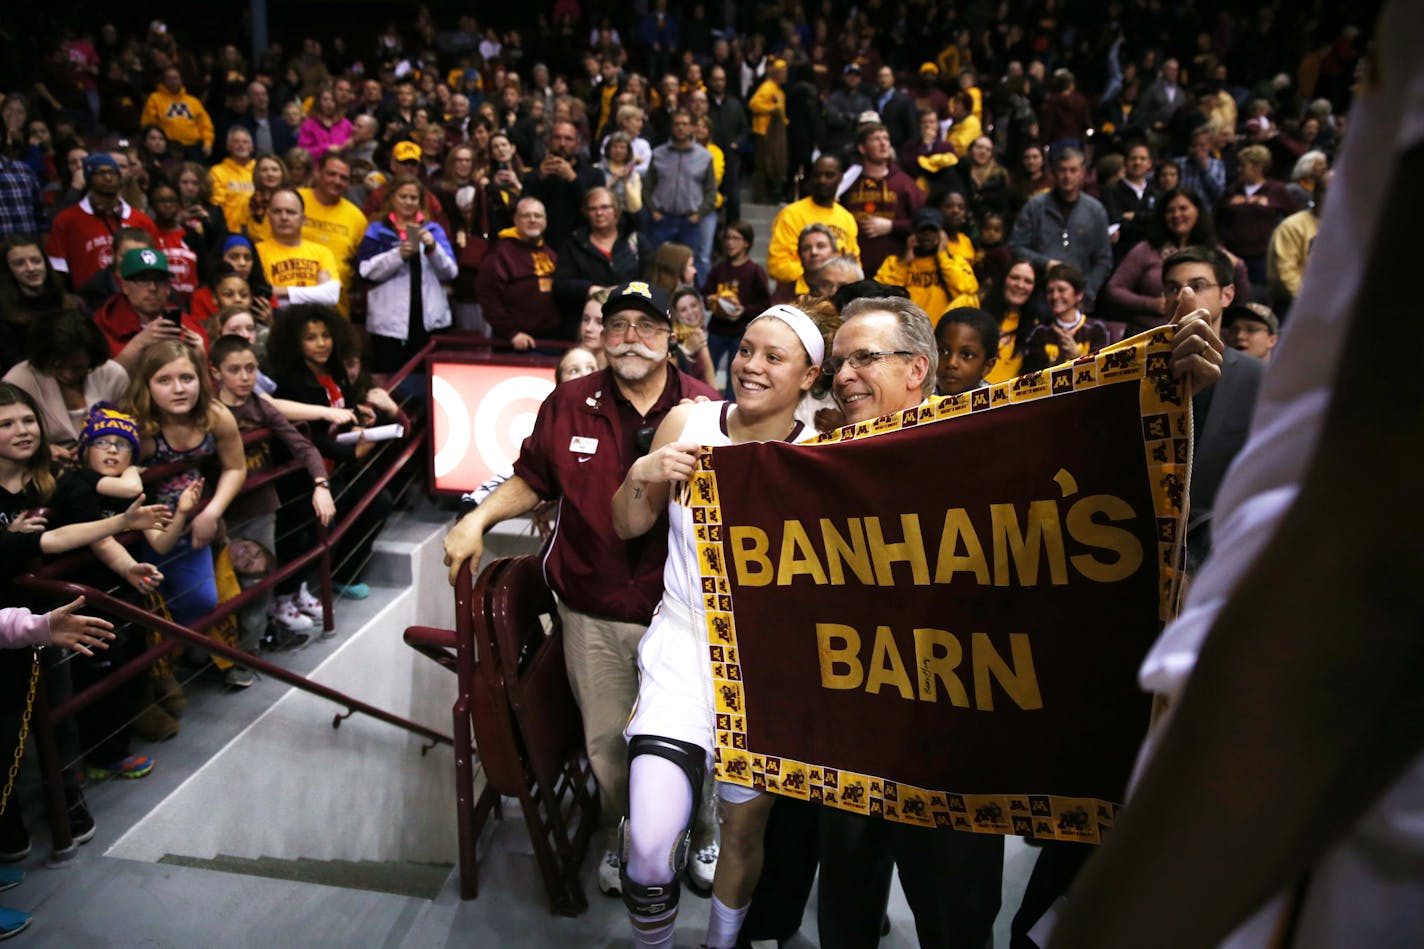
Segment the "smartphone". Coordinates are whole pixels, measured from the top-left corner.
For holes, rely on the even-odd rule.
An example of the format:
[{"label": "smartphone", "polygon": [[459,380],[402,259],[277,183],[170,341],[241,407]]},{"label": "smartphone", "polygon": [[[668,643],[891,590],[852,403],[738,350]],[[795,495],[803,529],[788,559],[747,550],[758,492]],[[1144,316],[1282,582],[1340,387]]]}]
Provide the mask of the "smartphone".
[{"label": "smartphone", "polygon": [[177,307],[166,307],[163,312],[162,318],[176,327],[181,327],[182,310]]}]

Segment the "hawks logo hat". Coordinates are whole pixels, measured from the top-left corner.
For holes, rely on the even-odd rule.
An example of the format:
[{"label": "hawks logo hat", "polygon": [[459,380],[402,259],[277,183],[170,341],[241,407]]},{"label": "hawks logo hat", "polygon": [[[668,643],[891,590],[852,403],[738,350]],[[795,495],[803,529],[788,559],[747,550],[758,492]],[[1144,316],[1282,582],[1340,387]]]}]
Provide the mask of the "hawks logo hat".
[{"label": "hawks logo hat", "polygon": [[136,422],[133,417],[118,410],[112,403],[101,401],[92,406],[78,436],[78,446],[82,452],[98,438],[108,435],[113,435],[123,438],[130,444],[133,453],[136,458],[139,451],[139,433]]},{"label": "hawks logo hat", "polygon": [[631,281],[613,288],[603,306],[603,313],[606,319],[611,314],[633,308],[638,309],[654,317],[672,323],[668,312],[669,306],[667,295],[661,288],[642,281]]}]

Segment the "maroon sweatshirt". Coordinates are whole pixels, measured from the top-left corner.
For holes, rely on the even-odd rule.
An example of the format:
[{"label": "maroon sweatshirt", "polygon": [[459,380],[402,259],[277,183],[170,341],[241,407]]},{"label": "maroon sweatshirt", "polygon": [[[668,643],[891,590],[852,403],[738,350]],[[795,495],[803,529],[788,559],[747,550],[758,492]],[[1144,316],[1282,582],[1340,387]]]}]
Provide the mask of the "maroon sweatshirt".
[{"label": "maroon sweatshirt", "polygon": [[476,285],[477,297],[495,336],[508,340],[520,331],[536,338],[550,338],[559,335],[560,319],[552,291],[556,253],[541,242],[531,244],[519,239],[509,227],[502,231],[492,251],[481,264]]}]

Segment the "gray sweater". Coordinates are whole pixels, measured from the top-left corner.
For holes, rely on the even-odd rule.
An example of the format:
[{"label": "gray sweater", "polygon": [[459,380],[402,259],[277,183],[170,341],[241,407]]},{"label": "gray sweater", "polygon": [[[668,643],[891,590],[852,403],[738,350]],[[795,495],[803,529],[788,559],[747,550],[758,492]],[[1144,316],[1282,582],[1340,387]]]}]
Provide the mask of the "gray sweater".
[{"label": "gray sweater", "polygon": [[652,209],[666,215],[706,215],[715,209],[717,185],[711,153],[703,146],[694,142],[687,148],[678,149],[668,142],[654,149],[645,179],[644,190],[645,200]]}]

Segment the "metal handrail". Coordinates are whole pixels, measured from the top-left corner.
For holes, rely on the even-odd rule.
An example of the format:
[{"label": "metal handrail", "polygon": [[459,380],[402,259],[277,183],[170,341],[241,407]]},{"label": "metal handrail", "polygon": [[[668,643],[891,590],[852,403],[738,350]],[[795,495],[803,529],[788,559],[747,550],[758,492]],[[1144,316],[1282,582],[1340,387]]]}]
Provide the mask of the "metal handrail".
[{"label": "metal handrail", "polygon": [[[451,738],[205,635],[91,587],[57,578],[53,574],[84,562],[87,552],[81,551],[15,579],[19,588],[68,601],[83,595],[89,607],[159,631],[165,638],[56,707],[51,706],[42,675],[37,690],[34,723],[55,858],[58,862],[71,858],[76,850],[64,800],[55,726],[141,673],[185,642],[253,669],[293,687],[336,703],[347,711],[333,716],[332,728],[359,712],[428,739],[422,754],[439,743],[453,745]],[[331,532],[317,522],[315,546],[221,604],[196,624],[205,628],[241,609],[257,596],[319,559],[324,628],[333,628],[330,552],[376,497],[422,448],[429,434],[423,430],[413,434],[374,484],[356,501]],[[251,477],[244,485],[259,487],[302,468],[295,460]],[[387,385],[394,388],[422,363],[435,346],[431,341],[390,377]],[[194,466],[196,462],[180,462],[151,468],[144,474],[158,478]],[[243,435],[245,444],[271,435],[270,429],[258,429]],[[408,430],[410,419],[401,411]]]}]

